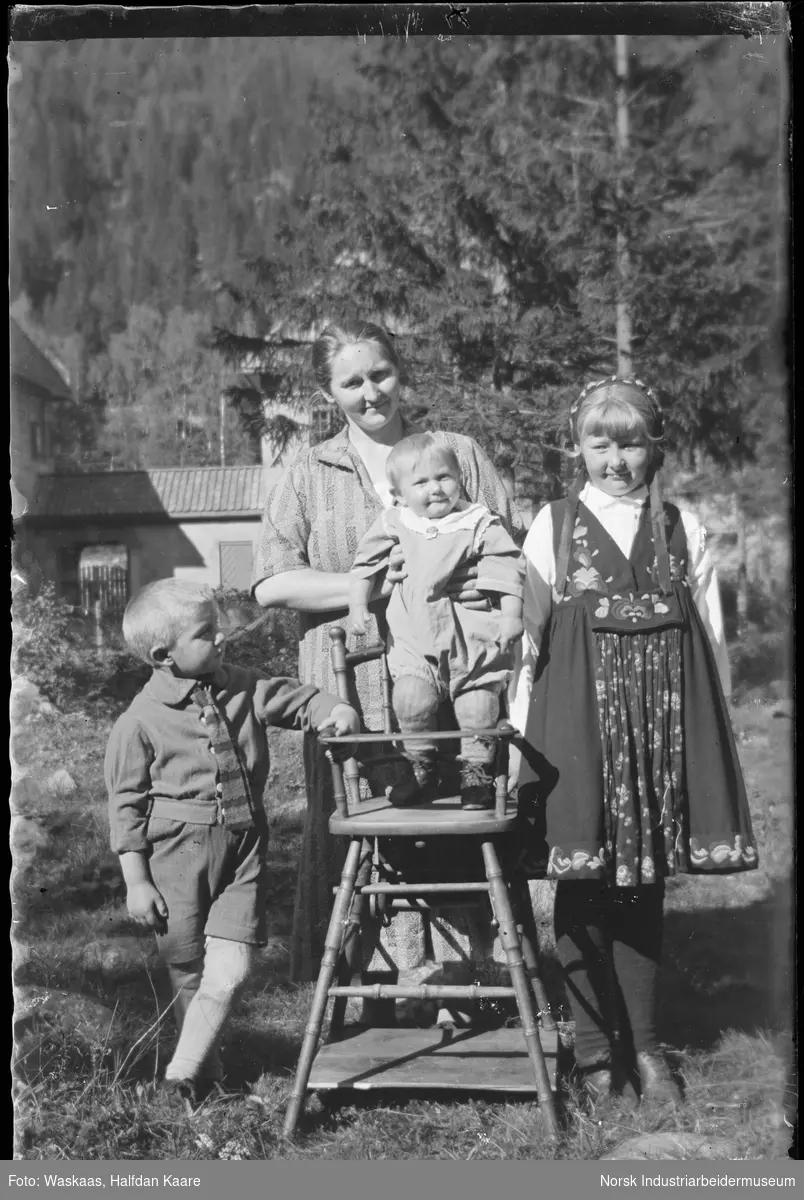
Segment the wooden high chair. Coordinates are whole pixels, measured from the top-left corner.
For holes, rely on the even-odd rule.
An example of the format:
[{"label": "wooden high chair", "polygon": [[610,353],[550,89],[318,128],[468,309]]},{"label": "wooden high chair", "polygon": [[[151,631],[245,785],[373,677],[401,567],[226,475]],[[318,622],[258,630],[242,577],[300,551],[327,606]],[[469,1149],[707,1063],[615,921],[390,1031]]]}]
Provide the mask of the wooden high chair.
[{"label": "wooden high chair", "polygon": [[[349,702],[349,668],[371,659],[382,658],[384,732],[321,739],[330,749],[336,809],[329,821],[330,833],[350,840],[335,901],[282,1134],[292,1139],[307,1090],[324,1092],[334,1088],[505,1091],[536,1093],[549,1135],[558,1133],[553,1095],[558,1037],[537,969],[535,934],[526,883],[515,870],[500,865],[516,856],[503,853],[516,828],[516,807],[507,794],[508,746],[517,733],[505,720],[494,730],[472,731],[496,742],[494,810],[462,810],[459,794],[408,808],[393,807],[384,794],[361,799],[359,765],[354,758],[344,761],[336,747],[461,738],[461,730],[413,735],[392,732],[391,681],[382,644],[347,653],[343,628],[330,629],[338,695]],[[387,920],[399,909],[434,909],[439,905],[482,904],[487,895],[491,904],[491,920],[506,956],[511,985],[447,984],[414,986],[353,983],[363,964],[360,943],[361,913],[366,902]],[[344,1024],[348,997],[391,1002],[400,999],[444,1000],[515,999],[521,1027],[448,1029],[394,1028]],[[485,879],[421,882],[371,882],[372,867],[378,860],[378,839],[411,839],[414,846],[446,836],[470,838],[481,853]],[[334,1000],[328,1042],[317,1052],[329,999]],[[398,753],[370,759],[371,768],[401,758]],[[517,927],[515,910],[524,922]]]}]

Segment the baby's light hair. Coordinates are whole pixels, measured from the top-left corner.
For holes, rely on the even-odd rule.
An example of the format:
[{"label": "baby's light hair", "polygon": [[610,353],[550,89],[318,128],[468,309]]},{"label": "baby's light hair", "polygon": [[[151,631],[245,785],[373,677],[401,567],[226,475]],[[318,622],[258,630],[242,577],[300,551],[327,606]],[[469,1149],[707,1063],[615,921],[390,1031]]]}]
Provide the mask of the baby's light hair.
[{"label": "baby's light hair", "polygon": [[386,477],[395,493],[399,492],[401,479],[406,470],[414,468],[418,462],[427,457],[436,457],[446,462],[455,473],[460,482],[461,478],[460,462],[454,450],[442,436],[428,432],[411,435],[402,439],[394,445],[386,461]]},{"label": "baby's light hair", "polygon": [[152,649],[157,644],[171,646],[198,609],[205,603],[215,602],[214,590],[206,583],[172,578],[165,578],[146,585],[129,602],[123,615],[122,630],[127,647],[140,659],[153,666]]}]

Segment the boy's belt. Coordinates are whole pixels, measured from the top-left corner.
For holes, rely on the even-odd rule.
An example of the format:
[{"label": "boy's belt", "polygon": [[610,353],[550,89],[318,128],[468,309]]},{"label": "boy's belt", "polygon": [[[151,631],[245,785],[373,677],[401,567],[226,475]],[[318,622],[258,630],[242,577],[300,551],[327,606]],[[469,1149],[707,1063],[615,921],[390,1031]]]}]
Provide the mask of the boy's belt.
[{"label": "boy's belt", "polygon": [[183,800],[171,800],[163,798],[155,797],[152,802],[149,816],[189,823],[212,826],[221,822],[218,811],[218,807],[215,801]]}]

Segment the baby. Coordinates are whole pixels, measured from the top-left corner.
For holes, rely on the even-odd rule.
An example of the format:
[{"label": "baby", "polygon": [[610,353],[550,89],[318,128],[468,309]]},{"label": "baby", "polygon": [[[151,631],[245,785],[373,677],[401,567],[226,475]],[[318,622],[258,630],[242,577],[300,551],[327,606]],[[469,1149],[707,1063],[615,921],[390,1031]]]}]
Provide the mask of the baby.
[{"label": "baby", "polygon": [[[450,699],[460,729],[487,729],[496,726],[500,713],[500,696],[513,667],[513,646],[522,633],[524,557],[497,517],[482,505],[464,500],[459,462],[450,446],[438,435],[423,432],[397,442],[387,458],[386,473],[396,506],[385,510],[359,544],[351,575],[349,621],[351,633],[364,634],[373,578],[387,567],[394,546],[402,546],[407,576],[392,591],[386,613],[390,633],[387,650],[395,713],[402,733],[435,731],[437,711],[443,699]],[[476,738],[465,743],[461,771],[461,807],[480,810],[494,805],[491,767],[495,744]],[[420,741],[405,748],[415,778],[391,789],[390,803],[401,806],[429,802],[439,795],[436,744]],[[477,590],[499,599],[499,606],[485,612],[450,600],[444,590],[456,568],[478,561]]]}]

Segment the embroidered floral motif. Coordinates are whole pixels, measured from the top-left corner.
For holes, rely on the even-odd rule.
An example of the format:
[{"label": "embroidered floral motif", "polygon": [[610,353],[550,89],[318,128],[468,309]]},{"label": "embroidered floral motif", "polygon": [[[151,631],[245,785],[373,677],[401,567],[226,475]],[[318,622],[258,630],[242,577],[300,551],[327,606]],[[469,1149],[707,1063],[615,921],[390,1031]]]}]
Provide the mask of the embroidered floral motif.
[{"label": "embroidered floral motif", "polygon": [[569,873],[580,874],[598,875],[603,871],[605,866],[601,851],[593,855],[586,851],[576,850],[570,854],[563,851],[561,847],[556,846],[551,849],[548,864],[548,875],[555,876]]},{"label": "embroidered floral motif", "polygon": [[754,847],[746,845],[742,835],[735,835],[732,843],[724,840],[711,842],[708,846],[702,846],[698,839],[690,838],[690,859],[693,866],[698,869],[712,869],[745,866],[754,864],[757,860],[757,852]]},{"label": "embroidered floral motif", "polygon": [[582,566],[573,573],[569,581],[569,591],[572,596],[577,596],[586,591],[601,591],[605,586],[601,575],[596,569],[590,566]]}]

